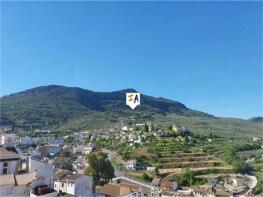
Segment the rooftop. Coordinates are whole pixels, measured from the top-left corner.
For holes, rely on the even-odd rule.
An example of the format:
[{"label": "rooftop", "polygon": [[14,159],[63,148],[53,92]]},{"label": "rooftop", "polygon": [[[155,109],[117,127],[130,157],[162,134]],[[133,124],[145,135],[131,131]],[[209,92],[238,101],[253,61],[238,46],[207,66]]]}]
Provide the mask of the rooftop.
[{"label": "rooftop", "polygon": [[20,158],[18,154],[12,150],[8,150],[7,148],[1,147],[0,148],[0,160],[19,160]]},{"label": "rooftop", "polygon": [[14,187],[15,183],[15,180],[13,174],[8,174],[6,175],[0,175],[0,186],[2,186],[13,185]]},{"label": "rooftop", "polygon": [[80,177],[84,175],[76,174],[69,174],[71,175],[67,175],[62,178],[61,181],[74,181]]},{"label": "rooftop", "polygon": [[118,197],[130,194],[136,192],[140,187],[141,186],[130,184],[106,184],[99,189],[99,193],[111,196]]},{"label": "rooftop", "polygon": [[55,169],[54,177],[57,177],[59,180],[65,177],[66,176],[71,174],[71,171],[70,170],[60,169]]},{"label": "rooftop", "polygon": [[152,180],[151,184],[155,186],[158,186],[160,183],[162,179],[163,178],[156,177]]},{"label": "rooftop", "polygon": [[17,185],[27,185],[32,183],[32,181],[36,179],[35,174],[33,173],[25,173],[27,174],[16,175],[15,177]]}]

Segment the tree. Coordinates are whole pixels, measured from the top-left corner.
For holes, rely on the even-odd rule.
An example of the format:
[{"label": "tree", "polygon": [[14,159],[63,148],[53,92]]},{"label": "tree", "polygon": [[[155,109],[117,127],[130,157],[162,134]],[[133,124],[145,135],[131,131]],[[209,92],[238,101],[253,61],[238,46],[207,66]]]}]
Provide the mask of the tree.
[{"label": "tree", "polygon": [[131,148],[129,147],[125,147],[122,153],[122,156],[124,160],[127,160],[131,158],[132,152]]},{"label": "tree", "polygon": [[151,181],[151,179],[148,174],[144,172],[142,176],[142,179],[145,181]]},{"label": "tree", "polygon": [[97,152],[99,153],[90,153],[88,156],[89,167],[88,168],[86,172],[86,174],[92,176],[93,178],[94,185],[98,185],[102,179],[105,183],[108,183],[113,177],[114,179],[114,169],[111,163],[108,159],[106,154],[102,152]]},{"label": "tree", "polygon": [[232,162],[233,164],[233,169],[236,173],[240,173],[243,174],[247,173],[251,171],[251,168],[247,163],[236,160]]},{"label": "tree", "polygon": [[169,125],[168,128],[168,130],[172,131],[173,127],[173,125]]},{"label": "tree", "polygon": [[258,182],[256,186],[253,191],[253,193],[257,195],[262,194],[263,194],[263,183],[262,182]]},{"label": "tree", "polygon": [[194,184],[194,175],[193,171],[192,171],[188,168],[187,168],[180,177],[180,181],[179,179],[180,185],[185,186],[190,186]]},{"label": "tree", "polygon": [[156,163],[155,168],[155,174],[158,175],[159,173],[160,164],[158,163]]},{"label": "tree", "polygon": [[149,126],[150,125],[146,124],[144,126],[144,131],[147,132],[149,131]]},{"label": "tree", "polygon": [[233,161],[236,157],[236,153],[235,148],[231,145],[227,145],[224,150],[224,156],[225,160],[229,163],[232,163]]}]

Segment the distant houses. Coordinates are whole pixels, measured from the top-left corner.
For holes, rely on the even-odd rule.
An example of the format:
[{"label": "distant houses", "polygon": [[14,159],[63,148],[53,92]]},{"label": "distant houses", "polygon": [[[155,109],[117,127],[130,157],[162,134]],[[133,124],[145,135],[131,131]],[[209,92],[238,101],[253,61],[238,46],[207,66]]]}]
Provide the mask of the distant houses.
[{"label": "distant houses", "polygon": [[[48,146],[40,146],[36,148],[36,152],[32,152],[33,157],[29,156],[20,155],[20,152],[16,148],[16,136],[13,134],[9,134],[1,133],[0,156],[0,196],[19,196],[42,197],[55,197],[59,195],[59,193],[67,195],[71,195],[79,197],[88,196],[92,196],[92,177],[75,173],[69,170],[58,171],[53,163],[53,159],[42,160],[51,153],[57,154],[61,150],[61,146],[52,145]],[[39,154],[40,158],[35,158],[35,153]],[[92,150],[95,147],[90,146]]]}]

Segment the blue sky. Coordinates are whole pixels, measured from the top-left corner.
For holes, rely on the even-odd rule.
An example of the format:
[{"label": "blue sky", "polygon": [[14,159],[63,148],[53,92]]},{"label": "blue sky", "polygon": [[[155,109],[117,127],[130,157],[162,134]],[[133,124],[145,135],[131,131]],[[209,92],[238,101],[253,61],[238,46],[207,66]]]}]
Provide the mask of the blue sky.
[{"label": "blue sky", "polygon": [[77,2],[1,2],[1,96],[42,85],[55,84],[70,86],[76,86],[97,91],[109,91],[127,88],[134,88],[143,93],[154,96],[159,96],[177,100],[194,109],[200,110],[220,116],[247,118],[253,116],[263,115],[262,98],[262,2],[254,2],[166,2]]}]

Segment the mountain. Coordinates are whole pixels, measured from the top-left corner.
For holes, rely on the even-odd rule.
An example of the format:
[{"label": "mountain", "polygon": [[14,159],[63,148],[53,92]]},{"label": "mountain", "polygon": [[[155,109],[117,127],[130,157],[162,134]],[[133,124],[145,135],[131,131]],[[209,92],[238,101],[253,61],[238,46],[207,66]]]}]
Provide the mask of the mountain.
[{"label": "mountain", "polygon": [[263,117],[253,117],[249,119],[248,120],[248,121],[253,122],[263,122]]},{"label": "mountain", "polygon": [[45,127],[49,127],[66,123],[73,121],[78,121],[82,123],[86,121],[113,122],[117,122],[118,120],[132,116],[138,119],[142,118],[147,119],[151,119],[152,116],[157,115],[165,116],[168,114],[174,114],[189,117],[199,117],[214,118],[213,116],[206,113],[190,109],[183,104],[179,102],[163,98],[157,98],[141,94],[141,105],[134,110],[132,110],[125,104],[126,92],[137,92],[133,89],[127,89],[110,92],[97,92],[75,87],[69,87],[53,85],[38,87],[21,92],[1,97],[1,118],[2,122],[14,121],[16,125],[24,125],[28,124],[33,125],[41,125]]}]

